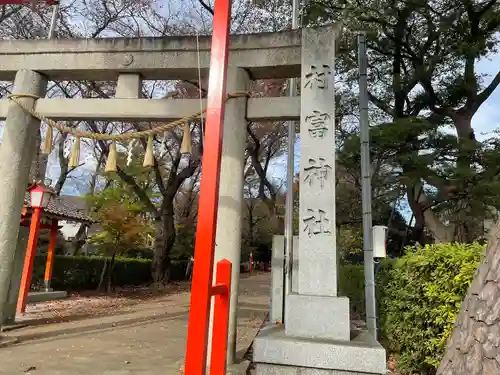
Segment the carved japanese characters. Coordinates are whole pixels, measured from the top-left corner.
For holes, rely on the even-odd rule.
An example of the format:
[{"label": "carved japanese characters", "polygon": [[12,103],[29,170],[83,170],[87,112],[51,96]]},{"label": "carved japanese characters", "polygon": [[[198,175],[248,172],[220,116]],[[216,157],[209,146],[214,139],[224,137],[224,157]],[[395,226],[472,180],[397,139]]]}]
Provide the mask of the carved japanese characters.
[{"label": "carved japanese characters", "polygon": [[311,65],[310,71],[305,76],[305,81],[304,88],[312,88],[327,89],[329,84],[329,78],[332,73],[332,71],[329,65],[324,64],[320,66]]},{"label": "carved japanese characters", "polygon": [[324,210],[320,209],[306,209],[307,215],[302,219],[305,225],[303,230],[311,237],[314,235],[326,233],[331,233],[331,225],[330,220],[327,214]]},{"label": "carved japanese characters", "polygon": [[306,116],[305,119],[306,123],[308,123],[308,132],[312,138],[323,138],[326,134],[328,130],[328,126],[330,117],[327,113],[322,113],[317,110],[313,110],[311,115]]},{"label": "carved japanese characters", "polygon": [[310,157],[308,163],[309,161],[309,166],[304,168],[304,177],[303,181],[311,186],[315,183],[319,183],[320,188],[323,189],[325,180],[329,177],[329,171],[333,170],[329,164],[325,163],[325,158],[320,157],[316,159]]}]

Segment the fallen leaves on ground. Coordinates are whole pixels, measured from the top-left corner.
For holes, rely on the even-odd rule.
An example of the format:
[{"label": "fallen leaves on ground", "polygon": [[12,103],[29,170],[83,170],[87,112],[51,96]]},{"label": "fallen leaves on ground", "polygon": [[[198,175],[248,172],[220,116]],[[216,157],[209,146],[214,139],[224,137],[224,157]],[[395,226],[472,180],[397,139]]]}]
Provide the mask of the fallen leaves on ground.
[{"label": "fallen leaves on ground", "polygon": [[189,283],[177,283],[167,285],[161,290],[145,286],[139,287],[117,288],[114,292],[107,295],[92,291],[88,291],[77,293],[72,293],[69,298],[59,300],[49,301],[28,305],[27,311],[23,316],[23,320],[28,321],[30,325],[45,324],[76,320],[88,317],[98,316],[113,315],[118,310],[122,310],[128,307],[132,307],[142,302],[180,293],[189,291]]}]

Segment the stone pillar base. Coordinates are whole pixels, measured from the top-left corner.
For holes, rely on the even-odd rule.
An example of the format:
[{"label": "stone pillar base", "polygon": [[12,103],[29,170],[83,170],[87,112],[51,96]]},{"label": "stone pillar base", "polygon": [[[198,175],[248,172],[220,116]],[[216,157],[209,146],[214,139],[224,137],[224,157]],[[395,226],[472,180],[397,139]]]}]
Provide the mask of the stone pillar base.
[{"label": "stone pillar base", "polygon": [[254,342],[253,353],[253,361],[256,365],[257,375],[361,375],[372,375],[387,374],[385,349],[366,332],[353,332],[350,341],[340,341],[304,338],[285,335],[285,330],[283,326],[272,325],[262,329]]},{"label": "stone pillar base", "polygon": [[28,303],[36,303],[50,301],[55,300],[64,299],[68,297],[68,293],[65,291],[56,291],[50,290],[52,291],[32,292],[28,293],[27,300]]},{"label": "stone pillar base", "polygon": [[345,371],[339,370],[325,370],[309,368],[279,365],[269,364],[258,364],[256,367],[256,375],[379,375],[372,373],[366,373]]},{"label": "stone pillar base", "polygon": [[345,341],[349,341],[351,336],[350,327],[349,304],[349,299],[345,297],[313,296],[294,294],[289,294],[286,299],[285,326],[285,335],[290,336],[307,337],[315,339],[319,339]]}]

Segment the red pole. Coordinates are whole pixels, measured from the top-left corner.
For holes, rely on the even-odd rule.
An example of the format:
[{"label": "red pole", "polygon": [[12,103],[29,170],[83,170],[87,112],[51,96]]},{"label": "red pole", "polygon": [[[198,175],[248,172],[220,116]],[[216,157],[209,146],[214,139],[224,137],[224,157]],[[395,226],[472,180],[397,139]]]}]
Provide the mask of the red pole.
[{"label": "red pole", "polygon": [[31,283],[32,273],[37,243],[40,228],[42,208],[37,207],[33,209],[33,213],[31,219],[30,230],[25,258],[23,271],[21,280],[20,289],[17,305],[17,313],[24,313],[26,308],[26,302]]},{"label": "red pole", "polygon": [[57,235],[58,227],[58,220],[53,220],[51,229],[50,234],[46,264],[44,279],[45,286],[45,290],[48,291],[50,290],[50,285],[52,274],[54,258]]},{"label": "red pole", "polygon": [[200,186],[200,191],[195,249],[191,299],[186,352],[185,373],[189,375],[205,375],[206,371],[207,354],[213,275],[218,199],[222,146],[224,113],[226,96],[226,83],[228,56],[229,32],[231,16],[231,0],[216,0],[214,9],[213,26],[206,118],[206,130],[204,140],[204,149],[202,161],[202,176]]},{"label": "red pole", "polygon": [[[219,375],[226,375],[226,358],[228,342],[228,329],[230,305],[231,285],[231,277],[232,265],[226,258],[217,263],[216,280],[216,285],[214,289],[215,300],[214,303],[214,315],[212,331],[212,348],[210,366],[210,374]],[[220,292],[216,288],[221,288]]]}]

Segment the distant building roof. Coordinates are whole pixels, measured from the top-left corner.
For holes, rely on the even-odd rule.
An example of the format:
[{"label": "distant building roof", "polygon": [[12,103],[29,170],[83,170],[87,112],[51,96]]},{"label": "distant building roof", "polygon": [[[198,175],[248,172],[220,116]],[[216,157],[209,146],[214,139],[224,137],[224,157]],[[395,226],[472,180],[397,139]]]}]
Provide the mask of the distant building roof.
[{"label": "distant building roof", "polygon": [[[81,197],[69,196],[57,196],[50,200],[48,207],[43,211],[47,213],[69,221],[86,222],[92,223],[96,221],[86,214],[87,203]],[[26,207],[31,207],[29,194],[28,191],[25,195],[24,203]]]}]

